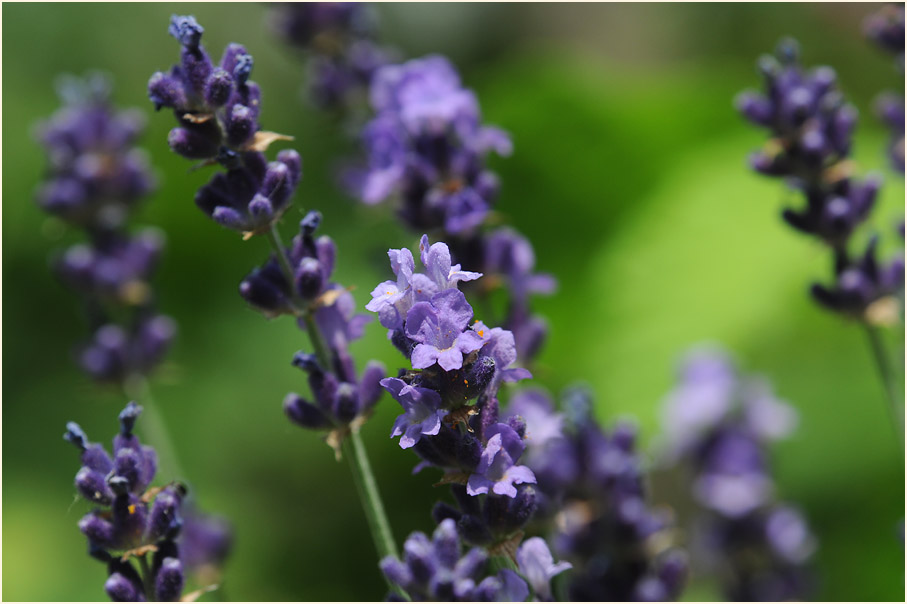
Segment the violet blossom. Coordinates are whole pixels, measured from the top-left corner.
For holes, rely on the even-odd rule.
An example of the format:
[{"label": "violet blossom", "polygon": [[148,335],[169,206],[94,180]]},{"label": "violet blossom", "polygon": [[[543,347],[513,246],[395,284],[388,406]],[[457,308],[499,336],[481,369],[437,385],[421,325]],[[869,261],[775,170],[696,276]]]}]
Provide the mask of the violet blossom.
[{"label": "violet blossom", "polygon": [[694,546],[702,550],[699,558],[707,565],[701,570],[719,573],[727,597],[736,600],[788,600],[803,597],[809,593],[810,582],[807,564],[815,546],[815,541],[800,513],[777,501],[768,458],[767,444],[790,434],[796,423],[796,414],[788,405],[776,399],[765,381],[742,377],[724,353],[704,350],[690,354],[681,365],[679,383],[666,399],[664,421],[668,459],[687,468],[690,475],[691,491],[701,510]]}]

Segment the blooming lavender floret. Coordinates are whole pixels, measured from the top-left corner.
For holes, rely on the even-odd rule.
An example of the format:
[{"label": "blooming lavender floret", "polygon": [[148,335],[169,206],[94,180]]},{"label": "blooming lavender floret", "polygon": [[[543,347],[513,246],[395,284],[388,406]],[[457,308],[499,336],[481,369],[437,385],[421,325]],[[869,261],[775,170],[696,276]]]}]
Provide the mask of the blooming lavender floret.
[{"label": "blooming lavender floret", "polygon": [[[184,525],[182,508],[186,495],[185,487],[175,482],[162,487],[149,488],[157,469],[157,456],[154,449],[141,443],[132,430],[143,408],[131,401],[119,415],[120,430],[113,441],[113,455],[109,454],[100,444],[91,443],[83,430],[74,422],[68,423],[64,438],[80,450],[82,466],[76,475],[75,484],[80,495],[97,506],[79,521],[79,530],[88,538],[90,555],[108,564],[109,576],[104,589],[114,601],[178,601],[184,585],[183,564],[180,560],[179,549],[185,538],[180,535]],[[196,555],[195,561],[201,564],[219,564],[224,558],[215,559],[206,555]],[[142,573],[151,573],[142,577],[131,562],[136,557],[151,560],[142,565]],[[154,585],[154,593],[148,593],[145,588]]]},{"label": "blooming lavender floret", "polygon": [[487,441],[480,460],[475,472],[470,475],[467,485],[467,492],[471,495],[494,492],[496,494],[516,497],[517,491],[515,485],[525,483],[536,483],[536,478],[528,467],[515,464],[525,449],[523,440],[509,425],[499,423],[490,427],[485,433]]},{"label": "blooming lavender floret", "polygon": [[389,555],[380,562],[381,570],[392,584],[400,587],[415,601],[524,601],[529,593],[525,581],[512,571],[506,569],[495,575],[482,579],[488,565],[488,556],[479,548],[470,549],[466,554],[462,554],[462,548],[455,522],[451,519],[445,519],[437,526],[430,540],[425,534],[417,532],[411,534],[404,544],[403,561]]},{"label": "blooming lavender floret", "polygon": [[721,572],[727,597],[736,600],[786,600],[803,598],[809,590],[809,579],[805,566],[816,545],[802,516],[790,507],[777,502],[767,457],[767,443],[788,435],[795,427],[796,415],[790,407],[775,398],[765,381],[741,377],[726,355],[718,351],[704,350],[689,354],[681,366],[679,383],[666,399],[664,420],[667,455],[674,463],[682,463],[690,470],[692,495],[702,509],[696,541],[710,570]]},{"label": "blooming lavender floret", "polygon": [[521,573],[526,577],[529,584],[540,600],[549,601],[553,599],[550,584],[551,579],[561,573],[572,568],[571,563],[563,561],[556,563],[544,539],[537,537],[533,537],[522,543],[517,551],[516,558]]},{"label": "blooming lavender floret", "polygon": [[426,388],[414,387],[397,378],[385,378],[379,383],[404,407],[405,413],[397,417],[393,426],[391,437],[401,436],[400,444],[401,448],[409,448],[418,443],[422,435],[436,435],[440,430],[442,421],[448,412],[440,408],[441,400],[437,392]]}]

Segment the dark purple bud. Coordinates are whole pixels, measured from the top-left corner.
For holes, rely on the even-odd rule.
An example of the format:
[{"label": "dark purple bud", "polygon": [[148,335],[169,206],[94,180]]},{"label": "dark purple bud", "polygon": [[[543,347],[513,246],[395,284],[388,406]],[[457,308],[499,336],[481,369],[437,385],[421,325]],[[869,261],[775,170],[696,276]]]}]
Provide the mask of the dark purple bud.
[{"label": "dark purple bud", "polygon": [[359,400],[358,391],[355,385],[344,382],[339,385],[336,391],[334,405],[332,409],[333,415],[341,422],[348,422],[355,418],[359,411]]},{"label": "dark purple bud", "polygon": [[229,73],[220,68],[216,68],[209,77],[205,86],[205,102],[211,107],[220,107],[227,103],[233,90],[233,78]]},{"label": "dark purple bud", "polygon": [[292,149],[286,149],[281,151],[277,155],[276,160],[286,166],[288,171],[289,181],[294,188],[298,184],[302,177],[302,162],[301,157],[298,152]]},{"label": "dark purple bud", "polygon": [[480,549],[471,549],[460,560],[457,565],[456,569],[459,575],[465,577],[473,577],[483,572],[487,563],[488,559],[487,555]]},{"label": "dark purple bud", "polygon": [[494,359],[489,356],[483,356],[478,359],[470,368],[464,377],[466,389],[466,398],[471,399],[476,397],[483,393],[488,385],[494,377],[496,365]]},{"label": "dark purple bud", "polygon": [[175,108],[186,107],[187,101],[181,84],[176,78],[158,71],[150,79],[148,85],[148,95],[156,110],[162,107],[173,107]]},{"label": "dark purple bud", "polygon": [[315,241],[316,255],[322,266],[325,279],[329,279],[334,269],[336,254],[336,246],[330,237],[325,235],[320,237]]},{"label": "dark purple bud", "polygon": [[252,56],[248,54],[241,54],[236,57],[236,61],[232,73],[234,79],[238,86],[244,86],[249,78],[254,65],[254,61]]},{"label": "dark purple bud", "polygon": [[330,422],[321,410],[315,406],[294,393],[290,393],[285,397],[283,405],[286,415],[294,422],[305,428],[312,429],[322,429],[330,426]]},{"label": "dark purple bud", "polygon": [[200,43],[201,37],[204,31],[203,27],[199,25],[193,16],[184,16],[172,15],[168,31],[169,34],[179,41],[180,44],[190,49],[197,49]]},{"label": "dark purple bud", "polygon": [[246,221],[238,211],[232,208],[224,206],[217,206],[212,213],[212,218],[224,227],[236,230],[243,230],[246,223]]},{"label": "dark purple bud", "polygon": [[77,474],[75,478],[75,484],[79,492],[82,496],[90,501],[103,505],[108,505],[112,502],[114,495],[112,491],[107,484],[105,479],[105,475],[87,467],[82,467]]},{"label": "dark purple bud", "polygon": [[81,461],[83,465],[106,476],[113,468],[113,463],[110,457],[104,448],[99,444],[89,444],[83,452],[81,456]]},{"label": "dark purple bud", "polygon": [[114,528],[112,523],[105,519],[94,513],[89,513],[79,521],[78,526],[81,532],[93,543],[102,546],[111,546],[114,536]]},{"label": "dark purple bud", "polygon": [[168,144],[173,151],[188,159],[208,159],[217,156],[219,144],[218,141],[214,140],[195,131],[184,128],[173,128],[168,135]]},{"label": "dark purple bud", "polygon": [[232,146],[239,147],[248,141],[257,129],[257,124],[253,112],[247,107],[241,104],[237,104],[232,107],[227,120],[226,129],[228,143]]},{"label": "dark purple bud", "polygon": [[85,451],[88,445],[87,435],[85,433],[77,423],[73,422],[68,422],[66,425],[66,431],[63,436],[63,438],[74,445],[82,451]]},{"label": "dark purple bud", "polygon": [[258,193],[256,193],[248,205],[249,214],[263,223],[269,223],[274,217],[274,207],[269,199]]},{"label": "dark purple bud", "polygon": [[459,539],[456,529],[456,525],[453,519],[441,522],[432,535],[432,541],[436,555],[443,566],[450,568],[455,566],[460,557],[460,552]]},{"label": "dark purple bud", "polygon": [[380,567],[382,572],[390,582],[396,585],[404,586],[409,585],[413,578],[407,565],[392,556],[387,556],[380,561]]},{"label": "dark purple bud", "polygon": [[104,586],[105,591],[113,602],[134,602],[144,600],[144,596],[135,584],[120,573],[113,573],[108,578]]},{"label": "dark purple bud", "polygon": [[162,602],[170,602],[179,601],[183,587],[184,581],[182,566],[179,559],[171,557],[164,560],[158,573],[155,583],[156,599]]},{"label": "dark purple bud", "polygon": [[309,211],[300,223],[300,228],[303,236],[311,237],[320,225],[322,218],[321,212],[313,211]]},{"label": "dark purple bud", "polygon": [[452,506],[444,502],[438,502],[433,506],[432,513],[432,517],[436,523],[440,523],[444,520],[449,518],[457,521],[462,517],[462,513]]},{"label": "dark purple bud", "polygon": [[747,119],[759,125],[766,126],[770,125],[773,117],[772,105],[768,100],[760,95],[750,92],[743,92],[735,100],[735,105],[738,111]]},{"label": "dark purple bud", "polygon": [[120,433],[125,436],[129,436],[132,434],[136,420],[142,412],[142,407],[137,404],[133,401],[130,401],[123,410],[119,413]]},{"label": "dark purple bud", "polygon": [[110,475],[106,480],[108,485],[115,494],[119,496],[127,494],[129,491],[129,482],[127,478],[116,475]]},{"label": "dark purple bud", "polygon": [[386,368],[380,363],[375,361],[371,361],[366,365],[359,383],[360,407],[361,412],[366,411],[375,405],[385,391],[380,384],[380,380],[386,376]]},{"label": "dark purple bud", "polygon": [[526,422],[520,415],[515,415],[508,418],[507,423],[521,439],[525,439],[526,429]]},{"label": "dark purple bud", "polygon": [[489,544],[493,541],[493,537],[485,523],[480,518],[467,514],[461,517],[457,523],[458,530],[464,541],[469,544],[477,546],[483,546]]},{"label": "dark purple bud", "polygon": [[408,538],[404,545],[404,560],[413,576],[414,580],[422,584],[427,584],[430,580],[437,570],[437,560],[435,559],[434,550],[431,543],[425,535],[420,533],[415,533]]},{"label": "dark purple bud", "polygon": [[296,290],[303,299],[311,301],[315,299],[321,292],[324,286],[323,272],[322,267],[319,261],[308,256],[301,261],[296,271],[295,280]]},{"label": "dark purple bud", "polygon": [[309,373],[322,373],[322,370],[317,360],[317,357],[313,354],[300,351],[294,354],[294,356],[291,363],[292,365]]},{"label": "dark purple bud", "polygon": [[250,304],[267,312],[276,313],[282,312],[287,306],[288,302],[287,298],[283,291],[273,283],[266,279],[258,277],[258,268],[252,274],[240,283],[239,292],[242,297]]},{"label": "dark purple bud", "polygon": [[182,520],[179,515],[179,509],[181,502],[180,496],[173,490],[165,489],[156,497],[151,510],[148,525],[148,541],[154,543],[162,539],[174,539],[182,526]]}]

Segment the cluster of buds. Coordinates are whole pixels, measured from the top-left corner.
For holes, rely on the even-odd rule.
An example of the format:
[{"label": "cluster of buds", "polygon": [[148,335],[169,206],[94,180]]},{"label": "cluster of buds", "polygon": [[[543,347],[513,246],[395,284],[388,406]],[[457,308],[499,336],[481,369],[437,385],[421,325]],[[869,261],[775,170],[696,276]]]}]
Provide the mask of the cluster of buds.
[{"label": "cluster of buds", "polygon": [[[789,39],[779,45],[777,57],[765,56],[759,60],[759,68],[765,80],[765,94],[746,92],[737,98],[738,109],[748,120],[770,131],[772,138],[763,150],[752,155],[751,164],[756,171],[769,176],[785,178],[790,187],[802,193],[807,204],[801,209],[785,209],[782,216],[790,226],[821,241],[832,250],[835,282],[830,286],[814,285],[812,289],[815,299],[824,306],[844,315],[871,322],[891,320],[890,300],[903,285],[903,259],[895,260],[902,267],[866,272],[866,263],[852,257],[848,249],[853,233],[868,217],[874,205],[881,182],[878,177],[871,177],[862,182],[851,176],[853,165],[849,158],[857,113],[836,88],[836,75],[832,69],[823,66],[807,73],[799,64],[797,44]],[[874,242],[870,244],[863,258],[874,256]]]},{"label": "cluster of buds", "polygon": [[192,16],[172,16],[169,32],[181,45],[181,63],[173,66],[169,73],[156,72],[148,83],[148,96],[156,109],[171,108],[179,124],[168,136],[170,149],[188,159],[202,160],[204,164],[219,163],[227,169],[226,174],[217,174],[196,195],[196,204],[204,213],[225,227],[244,233],[246,237],[268,231],[288,207],[302,175],[301,159],[294,150],[281,151],[274,162],[268,163],[263,153],[275,140],[292,140],[286,136],[260,130],[261,92],[257,84],[250,79],[254,59],[241,44],[229,44],[225,50],[219,66],[214,65],[201,44],[203,29]]},{"label": "cluster of buds", "polygon": [[568,599],[580,601],[660,601],[677,599],[685,582],[687,567],[686,556],[668,543],[669,519],[649,506],[639,455],[636,451],[636,433],[632,426],[623,423],[606,433],[593,418],[589,394],[582,389],[572,389],[563,396],[564,413],[557,413],[549,395],[537,390],[521,391],[513,397],[506,409],[508,420],[525,422],[528,446],[526,462],[536,475],[539,505],[536,523],[548,526],[555,551],[574,565],[567,584]]},{"label": "cluster of buds", "polygon": [[[269,319],[286,314],[296,317],[299,328],[308,332],[316,354],[296,353],[292,363],[307,373],[314,403],[292,392],[284,401],[284,411],[293,422],[307,429],[327,431],[327,442],[339,453],[343,439],[368,418],[382,391],[377,383],[386,374],[383,366],[374,362],[368,364],[359,380],[348,346],[362,335],[368,316],[355,313],[356,303],[347,289],[331,280],[337,252],[334,242],[327,236],[314,237],[322,218],[318,212],[309,212],[300,223],[300,231],[287,248],[280,244],[276,224],[290,204],[302,174],[302,161],[296,150],[282,150],[275,161],[267,164],[263,151],[272,141],[289,138],[258,130],[261,90],[249,78],[253,60],[239,43],[228,45],[219,68],[213,66],[200,42],[203,29],[192,16],[173,16],[169,31],[182,45],[182,61],[167,74],[155,73],[148,86],[154,105],[172,107],[181,125],[170,133],[171,149],[187,157],[221,163],[226,169],[199,190],[194,201],[213,220],[248,237],[267,233],[275,254],[243,279],[238,292],[250,305]],[[241,129],[235,116],[250,120]]]},{"label": "cluster of buds", "polygon": [[[69,422],[64,438],[80,449],[82,466],[75,477],[75,486],[83,498],[98,506],[79,521],[79,528],[88,540],[90,554],[109,566],[105,590],[114,601],[180,601],[187,573],[203,567],[220,566],[229,550],[229,532],[221,521],[195,513],[185,517],[183,512],[186,488],[177,482],[161,487],[150,487],[157,470],[157,457],[154,448],[142,445],[132,430],[143,408],[131,401],[119,415],[121,429],[114,439],[112,457],[99,443],[91,443],[77,423]],[[192,601],[210,588],[206,587],[182,598],[183,601]],[[139,561],[139,570],[133,563]]]},{"label": "cluster of buds", "polygon": [[776,601],[801,599],[808,595],[810,583],[806,565],[815,548],[815,542],[802,515],[792,507],[777,501],[768,461],[768,442],[787,436],[795,426],[797,418],[794,410],[774,396],[767,383],[761,380],[742,378],[724,355],[713,352],[699,352],[689,356],[681,367],[678,384],[665,400],[664,417],[667,457],[672,464],[685,466],[691,478],[691,494],[701,510],[696,543],[701,550],[695,559],[705,561],[706,569],[719,575],[727,598],[737,601]]},{"label": "cluster of buds", "polygon": [[375,18],[370,6],[362,3],[348,2],[275,3],[270,17],[271,26],[286,42],[302,52],[306,59],[308,94],[318,107],[345,113],[360,111],[367,102],[368,91],[372,76],[382,66],[388,63],[393,52],[375,42]]},{"label": "cluster of buds", "polygon": [[78,361],[84,371],[99,381],[121,383],[134,374],[146,374],[161,361],[175,334],[175,325],[171,319],[156,312],[150,282],[163,247],[163,236],[151,228],[132,234],[127,229],[130,211],[152,190],[154,182],[144,153],[133,146],[143,127],[144,117],[136,111],[115,112],[110,103],[110,82],[98,73],[82,79],[67,77],[60,81],[60,95],[66,105],[38,128],[38,139],[45,148],[49,162],[48,180],[38,191],[38,205],[72,226],[84,230],[88,241],[70,246],[53,263],[55,270],[64,283],[82,296],[93,336],[77,350]]}]

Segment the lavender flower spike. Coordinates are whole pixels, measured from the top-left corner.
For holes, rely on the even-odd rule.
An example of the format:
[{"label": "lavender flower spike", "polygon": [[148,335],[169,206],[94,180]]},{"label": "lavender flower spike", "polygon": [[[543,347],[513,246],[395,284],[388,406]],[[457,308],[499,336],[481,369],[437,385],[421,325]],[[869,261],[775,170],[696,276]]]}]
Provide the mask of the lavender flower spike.
[{"label": "lavender flower spike", "polygon": [[555,564],[551,553],[546,542],[541,537],[533,537],[522,543],[516,553],[516,559],[521,573],[525,576],[533,590],[541,600],[550,601],[552,597],[550,582],[553,577],[573,567],[571,563],[562,561]]},{"label": "lavender flower spike", "polygon": [[440,408],[441,400],[439,395],[435,391],[425,388],[411,386],[397,378],[385,378],[379,383],[404,407],[405,413],[397,417],[393,426],[391,437],[401,436],[400,443],[401,448],[410,448],[420,441],[422,435],[437,435],[440,429],[442,420],[449,412]]},{"label": "lavender flower spike", "polygon": [[508,425],[499,423],[492,426],[486,431],[487,443],[475,472],[468,478],[467,489],[468,494],[474,496],[485,493],[493,493],[515,498],[517,494],[516,484],[536,482],[535,474],[527,467],[515,464],[525,449],[524,440]]}]

